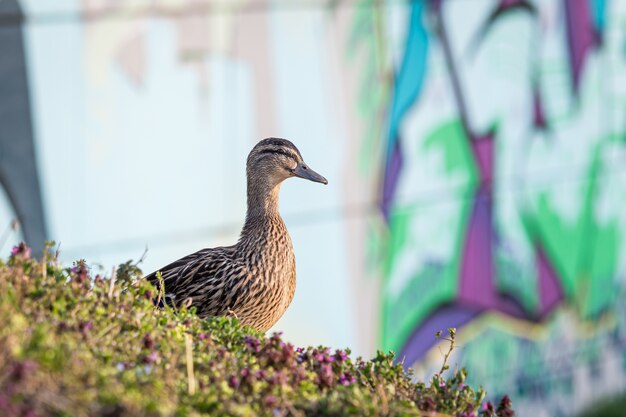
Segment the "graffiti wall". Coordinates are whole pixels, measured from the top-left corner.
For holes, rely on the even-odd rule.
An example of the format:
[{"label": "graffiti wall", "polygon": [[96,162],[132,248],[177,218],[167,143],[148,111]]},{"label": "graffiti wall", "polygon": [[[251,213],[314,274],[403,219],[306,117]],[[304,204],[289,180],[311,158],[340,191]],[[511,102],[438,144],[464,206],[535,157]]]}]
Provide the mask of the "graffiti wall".
[{"label": "graffiti wall", "polygon": [[55,2],[4,0],[0,6],[0,185],[0,251],[6,255],[12,243],[23,238],[39,248],[44,238],[59,241],[64,263],[79,258],[102,264],[102,271],[148,250],[142,267],[150,271],[198,248],[234,243],[245,214],[245,157],[255,141],[267,136],[288,137],[296,143],[311,166],[330,180],[328,188],[289,180],[281,190],[281,211],[291,233],[298,262],[298,290],[286,316],[274,327],[295,343],[351,347],[356,354],[371,355],[376,348],[392,349],[422,377],[442,362],[435,331],[457,326],[459,341],[452,364],[469,368],[470,375],[492,394],[510,393],[521,416],[570,416],[596,398],[626,389],[626,15],[626,2],[615,0],[349,0],[338,1],[222,0],[66,0]]},{"label": "graffiti wall", "polygon": [[532,415],[568,415],[601,392],[624,390],[626,375],[625,255],[626,219],[626,137],[625,6],[616,1],[532,1],[413,2],[405,13],[389,100],[380,211],[385,228],[372,228],[373,239],[380,242],[384,254],[381,341],[384,347],[397,350],[410,364],[432,352],[435,331],[448,327],[460,327],[464,345],[457,360],[468,367],[476,380],[489,381],[493,390],[514,393]]}]

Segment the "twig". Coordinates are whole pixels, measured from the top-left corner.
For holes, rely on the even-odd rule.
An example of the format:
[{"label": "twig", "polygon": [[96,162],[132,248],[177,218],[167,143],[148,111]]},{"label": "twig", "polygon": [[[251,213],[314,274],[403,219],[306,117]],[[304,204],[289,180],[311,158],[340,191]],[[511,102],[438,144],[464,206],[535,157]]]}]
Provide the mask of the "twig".
[{"label": "twig", "polygon": [[388,399],[384,389],[383,388],[380,382],[380,378],[377,378],[375,389],[378,395],[378,397],[381,401],[381,409],[382,415],[387,415],[389,410],[388,405],[389,407]]},{"label": "twig", "polygon": [[229,307],[227,310],[228,313],[234,317],[234,318],[239,319],[236,313]]},{"label": "twig", "polygon": [[119,326],[115,323],[114,323],[105,328],[98,333],[97,334],[95,338],[96,340],[100,339],[116,327]]},{"label": "twig", "polygon": [[43,250],[41,263],[42,269],[42,281],[45,282],[47,278],[47,262],[48,246],[46,245]]},{"label": "twig", "polygon": [[114,286],[116,278],[116,274],[117,272],[116,267],[113,267],[112,272],[108,294],[108,298],[111,299],[113,294]]},{"label": "twig", "polygon": [[292,404],[288,403],[286,403],[285,406],[286,408],[291,414],[292,415],[296,417],[303,416],[305,416],[306,415],[302,412],[294,408]]},{"label": "twig", "polygon": [[[157,279],[159,284],[158,291],[157,300],[155,306],[158,309],[160,305],[161,299],[165,297],[164,294],[164,281],[162,275],[160,271],[159,270],[156,274]],[[164,299],[164,305],[166,304]]]},{"label": "twig", "polygon": [[440,370],[437,374],[437,378],[440,380],[442,379],[442,375],[445,370],[449,369],[449,365],[447,365],[447,362],[452,351],[453,351],[455,344],[455,340],[456,328],[448,328],[448,333],[450,337],[448,338],[441,338],[441,331],[437,332],[436,337],[439,339],[446,340],[450,342],[449,348],[447,352],[445,353],[443,362],[442,366]]},{"label": "twig", "polygon": [[186,357],[187,372],[188,382],[188,391],[190,395],[194,395],[196,390],[195,377],[194,379],[193,356],[193,349],[192,338],[189,333],[185,333]]},{"label": "twig", "polygon": [[139,264],[143,263],[144,260],[148,252],[148,247],[146,244],[144,251],[141,256],[134,264],[134,266],[138,266]]},{"label": "twig", "polygon": [[57,245],[57,247],[55,253],[55,265],[56,263],[57,262],[59,257],[60,251],[61,242],[60,241]]}]

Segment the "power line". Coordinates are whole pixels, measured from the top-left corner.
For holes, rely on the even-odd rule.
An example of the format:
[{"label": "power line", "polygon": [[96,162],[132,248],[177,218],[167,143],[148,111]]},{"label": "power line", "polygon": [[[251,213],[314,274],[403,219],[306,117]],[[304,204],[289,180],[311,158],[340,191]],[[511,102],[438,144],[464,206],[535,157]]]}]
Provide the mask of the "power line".
[{"label": "power line", "polygon": [[[211,239],[221,235],[234,235],[239,232],[244,220],[240,222],[232,222],[220,225],[169,232],[136,238],[121,239],[89,245],[83,245],[63,250],[64,255],[77,253],[69,258],[85,257],[85,253],[135,250],[149,245],[158,247],[174,243],[180,243],[192,240]],[[342,219],[350,219],[380,213],[381,201],[366,201],[355,204],[288,214],[283,216],[287,224],[291,227],[300,227]],[[459,201],[465,202],[474,200],[474,194],[468,193],[458,198],[450,199],[450,189],[434,190],[407,198],[408,203],[403,203],[403,207],[396,210],[396,213],[406,214],[415,212],[428,206]],[[593,181],[587,177],[581,178],[573,178],[564,174],[569,172],[556,168],[554,172],[546,172],[552,179],[549,184],[535,184],[536,187],[525,186],[496,191],[491,195],[496,202],[499,196],[508,194],[518,195],[569,184],[586,183]],[[598,181],[603,178],[626,173],[626,168],[598,174]],[[534,171],[533,175],[543,174]]]}]

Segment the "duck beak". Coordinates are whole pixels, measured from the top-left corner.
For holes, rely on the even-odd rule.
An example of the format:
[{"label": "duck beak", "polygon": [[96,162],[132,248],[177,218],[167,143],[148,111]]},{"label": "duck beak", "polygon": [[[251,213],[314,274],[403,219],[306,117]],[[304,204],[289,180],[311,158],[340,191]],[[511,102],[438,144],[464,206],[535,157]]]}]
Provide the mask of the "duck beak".
[{"label": "duck beak", "polygon": [[315,182],[326,184],[329,182],[321,175],[311,169],[303,162],[297,164],[297,166],[293,172],[295,176]]}]

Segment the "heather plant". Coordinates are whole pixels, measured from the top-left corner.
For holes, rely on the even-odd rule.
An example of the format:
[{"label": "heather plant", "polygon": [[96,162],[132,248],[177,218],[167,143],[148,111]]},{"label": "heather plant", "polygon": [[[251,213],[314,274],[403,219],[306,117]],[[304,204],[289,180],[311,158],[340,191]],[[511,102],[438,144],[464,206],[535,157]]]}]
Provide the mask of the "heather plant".
[{"label": "heather plant", "polygon": [[[506,396],[497,407],[483,401],[485,393],[465,385],[466,373],[463,369],[454,371],[446,378],[448,352],[441,370],[427,383],[415,382],[390,353],[378,352],[373,359],[352,358],[349,350],[334,350],[324,347],[296,347],[286,342],[276,333],[268,337],[248,327],[241,326],[235,318],[198,319],[193,308],[154,307],[160,295],[143,277],[136,263],[123,263],[108,277],[93,273],[83,260],[66,269],[58,264],[57,255],[49,244],[40,260],[32,258],[30,250],[23,244],[14,248],[7,262],[0,261],[0,313],[5,323],[0,328],[0,415],[8,417],[61,416],[355,416],[514,416],[510,401]],[[449,328],[447,337],[453,349],[455,332]]]}]

